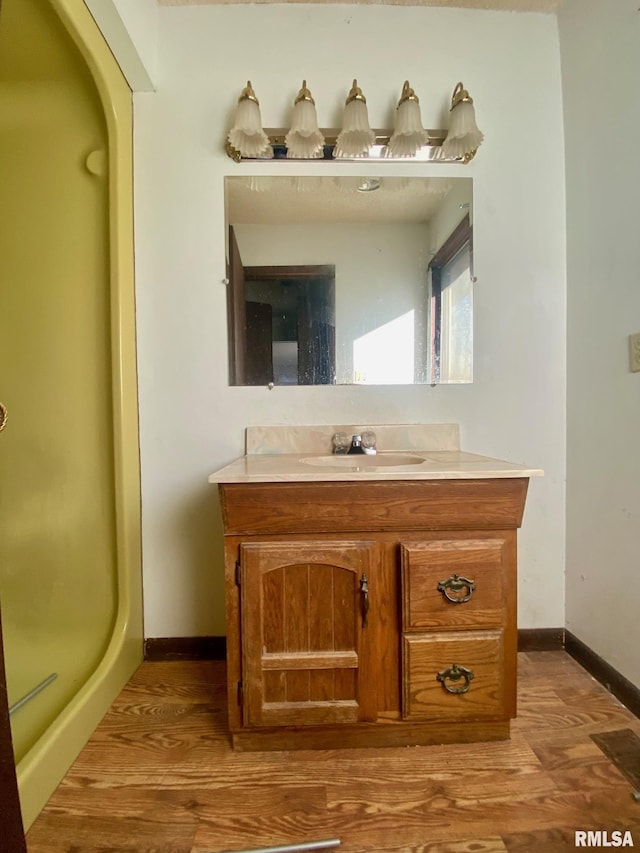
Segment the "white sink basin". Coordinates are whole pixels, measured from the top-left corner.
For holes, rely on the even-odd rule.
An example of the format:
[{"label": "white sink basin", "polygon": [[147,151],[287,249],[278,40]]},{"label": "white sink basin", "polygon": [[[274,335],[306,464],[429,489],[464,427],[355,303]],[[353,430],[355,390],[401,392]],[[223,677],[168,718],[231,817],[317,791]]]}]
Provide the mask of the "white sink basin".
[{"label": "white sink basin", "polygon": [[423,457],[402,453],[379,453],[373,455],[363,454],[318,456],[314,457],[307,457],[300,459],[301,462],[312,466],[336,468],[354,470],[363,470],[373,468],[380,468],[420,465],[425,461]]}]

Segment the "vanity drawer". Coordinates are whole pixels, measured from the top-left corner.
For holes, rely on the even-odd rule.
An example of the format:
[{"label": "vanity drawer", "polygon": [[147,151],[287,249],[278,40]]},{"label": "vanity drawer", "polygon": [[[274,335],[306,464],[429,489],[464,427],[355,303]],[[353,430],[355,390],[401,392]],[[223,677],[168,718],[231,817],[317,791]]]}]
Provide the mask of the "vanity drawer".
[{"label": "vanity drawer", "polygon": [[429,629],[468,630],[489,627],[498,627],[504,624],[509,560],[513,559],[512,540],[509,536],[487,538],[436,539],[401,545],[401,565],[403,608],[403,632],[422,632]]},{"label": "vanity drawer", "polygon": [[403,639],[402,659],[403,681],[403,718],[410,720],[438,719],[444,721],[475,721],[504,719],[507,715],[505,697],[503,631],[497,630],[460,633],[448,632],[429,634],[404,634]]}]

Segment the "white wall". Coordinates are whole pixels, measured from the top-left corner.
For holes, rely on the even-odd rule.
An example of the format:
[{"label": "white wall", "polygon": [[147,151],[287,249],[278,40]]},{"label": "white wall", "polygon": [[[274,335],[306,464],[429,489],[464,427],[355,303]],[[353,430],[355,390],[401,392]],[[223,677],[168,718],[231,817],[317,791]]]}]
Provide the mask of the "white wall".
[{"label": "white wall", "polygon": [[152,82],[156,79],[158,68],[158,15],[157,0],[112,0],[118,11],[137,48],[140,58],[148,72]]},{"label": "white wall", "polygon": [[158,59],[157,50],[157,26],[158,12],[156,0],[84,0],[116,59],[132,91],[153,91]]},{"label": "white wall", "polygon": [[469,186],[467,181],[457,181],[447,195],[430,221],[431,235],[431,245],[434,251],[440,249],[463,219],[468,215],[473,226],[473,188]]},{"label": "white wall", "polygon": [[[275,5],[162,7],[159,13],[159,64],[157,93],[135,96],[137,287],[146,634],[150,637],[224,633],[221,531],[215,489],[207,484],[207,474],[243,453],[246,425],[351,422],[460,422],[463,448],[545,468],[546,478],[532,481],[520,539],[520,626],[560,626],[564,623],[565,300],[564,165],[557,20],[552,16],[419,7]],[[475,341],[474,384],[465,386],[237,388],[227,386],[223,179],[226,174],[293,173],[297,164],[233,164],[222,148],[240,90],[250,78],[261,101],[264,124],[286,126],[294,97],[304,76],[316,99],[321,127],[336,126],[354,75],[367,95],[372,126],[389,127],[404,79],[408,78],[420,97],[425,127],[443,126],[453,86],[461,79],[472,93],[486,141],[470,166],[438,164],[383,164],[388,174],[463,175],[474,177]],[[304,173],[347,172],[345,164],[308,164]]]},{"label": "white wall", "polygon": [[635,684],[640,686],[640,578],[640,374],[629,373],[627,336],[640,330],[640,237],[640,161],[637,143],[640,133],[640,101],[635,90],[640,79],[640,15],[636,0],[617,0],[605,4],[596,0],[566,0],[559,19],[560,28],[566,141],[568,290],[568,403],[566,625],[573,633]]}]

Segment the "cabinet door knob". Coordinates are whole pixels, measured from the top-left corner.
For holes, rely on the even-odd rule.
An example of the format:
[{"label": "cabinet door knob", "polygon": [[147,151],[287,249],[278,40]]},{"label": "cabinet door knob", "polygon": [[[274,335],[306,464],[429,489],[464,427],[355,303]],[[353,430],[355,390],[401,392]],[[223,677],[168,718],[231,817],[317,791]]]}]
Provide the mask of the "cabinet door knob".
[{"label": "cabinet door knob", "polygon": [[[440,672],[436,675],[436,680],[440,682],[445,690],[452,694],[460,694],[465,693],[469,690],[471,681],[475,676],[473,671],[464,667],[454,663],[452,666]],[[460,680],[464,680],[463,684],[457,684]],[[447,681],[454,682],[448,685]]]},{"label": "cabinet door knob", "polygon": [[362,627],[366,629],[368,622],[368,613],[370,605],[369,596],[368,578],[366,574],[363,574],[360,581],[361,604],[362,616]]},{"label": "cabinet door knob", "polygon": [[437,589],[442,592],[445,598],[452,603],[464,603],[470,600],[476,585],[474,581],[460,576],[456,574],[454,574],[445,580],[438,583]]}]

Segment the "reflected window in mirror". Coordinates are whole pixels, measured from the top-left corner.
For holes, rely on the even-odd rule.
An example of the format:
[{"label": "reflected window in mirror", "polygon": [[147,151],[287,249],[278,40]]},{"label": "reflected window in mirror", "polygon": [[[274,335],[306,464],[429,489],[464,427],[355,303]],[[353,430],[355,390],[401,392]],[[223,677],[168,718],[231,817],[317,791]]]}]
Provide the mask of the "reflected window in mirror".
[{"label": "reflected window in mirror", "polygon": [[431,298],[431,382],[436,383],[470,383],[473,377],[473,274],[472,227],[467,214],[429,263]]},{"label": "reflected window in mirror", "polygon": [[[436,269],[440,289],[435,299],[433,261],[441,257],[441,249],[464,215],[472,210],[472,178],[371,178],[341,177],[226,177],[225,182],[228,246],[228,278],[229,382],[234,385],[409,384],[472,380],[452,365],[460,362],[461,316],[466,310],[469,334],[472,327],[472,300],[459,295],[455,266]],[[467,336],[467,350],[473,340]]]}]

